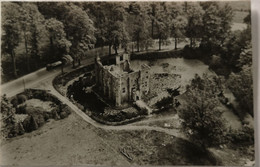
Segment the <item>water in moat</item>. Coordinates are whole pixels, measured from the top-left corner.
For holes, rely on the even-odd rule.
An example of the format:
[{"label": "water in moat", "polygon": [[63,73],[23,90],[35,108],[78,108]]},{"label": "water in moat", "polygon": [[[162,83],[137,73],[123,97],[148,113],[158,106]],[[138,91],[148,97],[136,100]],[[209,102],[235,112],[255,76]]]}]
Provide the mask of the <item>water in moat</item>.
[{"label": "water in moat", "polygon": [[87,93],[84,89],[82,84],[81,84],[77,81],[75,81],[68,89],[68,94],[67,92],[68,97],[73,98],[77,103],[81,104],[84,108],[84,110],[88,109],[94,113],[99,114],[97,113],[102,113],[104,112],[104,108],[108,106],[102,101],[92,92]]}]

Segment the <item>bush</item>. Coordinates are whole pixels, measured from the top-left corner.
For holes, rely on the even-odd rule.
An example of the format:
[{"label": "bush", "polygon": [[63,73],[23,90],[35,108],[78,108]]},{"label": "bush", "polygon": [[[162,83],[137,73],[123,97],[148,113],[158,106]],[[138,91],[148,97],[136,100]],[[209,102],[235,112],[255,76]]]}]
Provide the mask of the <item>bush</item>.
[{"label": "bush", "polygon": [[37,122],[36,122],[34,117],[33,116],[29,116],[23,121],[22,125],[23,124],[24,129],[26,132],[30,132],[34,130],[37,130],[38,129],[38,125]]},{"label": "bush", "polygon": [[37,90],[33,93],[33,97],[37,99],[39,99],[45,101],[46,101],[46,92],[45,91]]},{"label": "bush", "polygon": [[17,98],[18,104],[20,104],[24,103],[27,99],[26,95],[22,94],[18,95],[17,94]]},{"label": "bush", "polygon": [[38,107],[29,106],[25,108],[26,112],[26,114],[31,115],[39,114],[43,114],[45,112],[42,108]]},{"label": "bush", "polygon": [[33,115],[34,118],[38,126],[39,127],[43,125],[44,125],[45,121],[43,113],[41,114],[37,114]]},{"label": "bush", "polygon": [[173,103],[173,98],[169,96],[167,97],[165,97],[160,100],[161,101],[156,102],[155,106],[159,109],[168,109],[172,107]]},{"label": "bush", "polygon": [[29,99],[33,98],[33,93],[31,89],[26,89],[24,93],[27,97]]},{"label": "bush", "polygon": [[[146,108],[142,108],[140,111],[140,115],[148,115],[148,110]],[[136,114],[136,116],[137,116],[137,115]]]},{"label": "bush", "polygon": [[71,113],[71,111],[69,107],[67,106],[66,106],[61,110],[67,113],[67,115],[70,115]]},{"label": "bush", "polygon": [[12,138],[10,137],[16,137],[18,135],[23,135],[25,132],[24,128],[22,123],[17,123],[15,124],[14,124],[9,132],[8,137]]},{"label": "bush", "polygon": [[12,103],[13,107],[17,108],[18,105],[18,101],[16,97],[11,100],[11,105]]},{"label": "bush", "polygon": [[[57,120],[61,118],[66,118],[71,112],[70,108],[66,105],[61,103],[58,98],[53,95],[49,94],[47,91],[41,90],[27,89],[24,93],[20,94],[13,98],[11,103],[9,103],[8,99],[3,96],[1,103],[1,113],[9,113],[9,111],[14,110],[13,106],[16,106],[16,112],[11,111],[14,114],[28,114],[28,115],[22,123],[16,123],[14,117],[9,117],[11,118],[7,119],[5,129],[6,127],[5,134],[9,137],[15,137],[15,136],[24,134],[25,132],[29,132],[33,131],[37,129],[41,126],[45,124],[45,123],[48,119],[53,118]],[[34,98],[39,99],[43,101],[52,101],[54,109],[50,112],[48,112],[44,111],[41,107],[34,107],[26,106],[26,104],[17,105],[24,102],[29,98]]]},{"label": "bush", "polygon": [[16,109],[16,114],[26,114],[27,113],[26,110],[27,105],[21,105],[17,108]]},{"label": "bush", "polygon": [[69,116],[68,115],[65,111],[64,112],[63,110],[60,114],[60,118],[63,119]]},{"label": "bush", "polygon": [[25,130],[22,123],[18,123],[17,127],[18,125],[18,135],[23,135],[25,132]]},{"label": "bush", "polygon": [[223,66],[222,60],[221,60],[220,56],[213,55],[210,63],[209,66],[210,69],[216,69],[224,67]]},{"label": "bush", "polygon": [[211,60],[209,64],[209,69],[211,69],[219,75],[222,75],[226,77],[230,74],[231,70],[222,60],[220,56],[217,56],[213,55]]},{"label": "bush", "polygon": [[254,129],[247,127],[243,127],[243,129],[241,130],[234,130],[230,132],[228,136],[230,137],[232,143],[236,144],[240,143],[238,144],[245,145],[250,145],[254,144]]},{"label": "bush", "polygon": [[55,108],[55,110],[54,108],[51,112],[52,114],[52,118],[56,120],[60,119],[60,116],[58,114],[59,110]]},{"label": "bush", "polygon": [[49,120],[48,119],[52,118],[52,117],[51,113],[45,112],[44,111],[43,116],[45,121]]}]

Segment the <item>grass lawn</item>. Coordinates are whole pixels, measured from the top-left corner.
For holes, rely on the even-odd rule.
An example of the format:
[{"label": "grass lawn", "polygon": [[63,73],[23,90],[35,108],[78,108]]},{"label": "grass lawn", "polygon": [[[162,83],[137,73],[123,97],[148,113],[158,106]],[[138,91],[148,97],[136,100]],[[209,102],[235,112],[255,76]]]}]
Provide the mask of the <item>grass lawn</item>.
[{"label": "grass lawn", "polygon": [[[68,118],[58,121],[54,121],[52,120],[36,131],[2,142],[0,148],[1,156],[1,165],[82,165],[86,164],[99,165],[164,165],[198,164],[205,165],[215,165],[216,159],[206,152],[193,144],[181,139],[159,132],[144,130],[116,131],[99,129],[92,126],[83,120],[77,115],[73,113]],[[125,149],[126,151],[133,159],[132,161],[128,160],[119,150]]]},{"label": "grass lawn", "polygon": [[240,11],[234,11],[234,15],[233,20],[232,22],[237,23],[244,23],[244,19],[249,13],[248,12]]}]

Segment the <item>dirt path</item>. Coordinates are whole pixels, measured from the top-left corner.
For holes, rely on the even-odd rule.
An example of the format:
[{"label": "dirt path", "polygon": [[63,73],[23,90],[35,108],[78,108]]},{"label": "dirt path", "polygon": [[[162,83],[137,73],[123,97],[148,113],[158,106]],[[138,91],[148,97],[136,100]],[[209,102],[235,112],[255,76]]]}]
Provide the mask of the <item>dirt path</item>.
[{"label": "dirt path", "polygon": [[101,124],[97,122],[91,118],[82,111],[70,101],[70,100],[60,94],[53,88],[48,89],[52,91],[49,92],[51,93],[61,100],[64,103],[69,106],[72,110],[86,121],[92,125],[96,127],[101,128],[107,130],[153,130],[159,132],[161,132],[178,137],[185,139],[187,139],[178,131],[180,130],[172,129],[167,129],[159,127],[148,126],[142,125],[143,126],[132,125],[128,125],[112,126]]},{"label": "dirt path", "polygon": [[53,78],[49,78],[38,84],[33,87],[33,88],[38,89],[42,89],[50,91],[50,93],[57,97],[58,99],[70,107],[73,111],[87,122],[94,126],[94,127],[101,128],[107,130],[149,130],[153,131],[162,132],[171,135],[181,138],[186,139],[179,131],[180,130],[172,129],[168,129],[159,127],[143,125],[135,125],[131,124],[125,125],[115,126],[105,125],[97,122],[91,118],[87,115],[70,101],[67,97],[62,96],[53,86],[52,83]]}]

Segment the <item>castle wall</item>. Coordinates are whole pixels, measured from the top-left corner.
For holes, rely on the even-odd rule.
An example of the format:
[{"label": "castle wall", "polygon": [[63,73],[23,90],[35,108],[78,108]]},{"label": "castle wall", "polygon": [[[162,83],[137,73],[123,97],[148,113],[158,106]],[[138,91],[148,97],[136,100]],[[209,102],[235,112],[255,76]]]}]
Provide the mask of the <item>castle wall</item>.
[{"label": "castle wall", "polygon": [[[110,71],[112,67],[110,66],[103,66],[99,59],[96,59],[95,64],[96,83],[99,88],[100,91],[103,92],[104,96],[110,99],[114,102],[116,106],[120,106],[122,104],[127,102],[132,101],[140,100],[143,97],[141,96],[147,94],[149,90],[149,83],[150,75],[149,73],[150,67],[146,65],[142,65],[141,70],[139,71],[132,71],[130,68],[130,64],[128,60],[129,58],[127,54],[124,54],[123,57],[116,57],[116,63],[119,68],[121,74],[119,76],[118,74],[113,72],[113,71],[114,70]],[[122,72],[125,71],[125,73]]]},{"label": "castle wall", "polygon": [[135,99],[136,98],[132,96],[134,96],[134,92],[138,91],[139,89],[140,91],[140,78],[139,80],[140,76],[140,72],[138,71],[134,71],[136,72],[131,72],[129,75],[129,93],[130,91],[129,96],[129,100],[131,100],[131,101]]},{"label": "castle wall", "polygon": [[147,65],[142,65],[141,68],[141,89],[139,90],[142,90],[142,95],[146,95],[149,91],[149,87],[150,75],[150,67]]},{"label": "castle wall", "polygon": [[129,86],[128,75],[125,75],[121,77],[121,102],[124,103],[129,101],[128,94],[129,96]]}]

